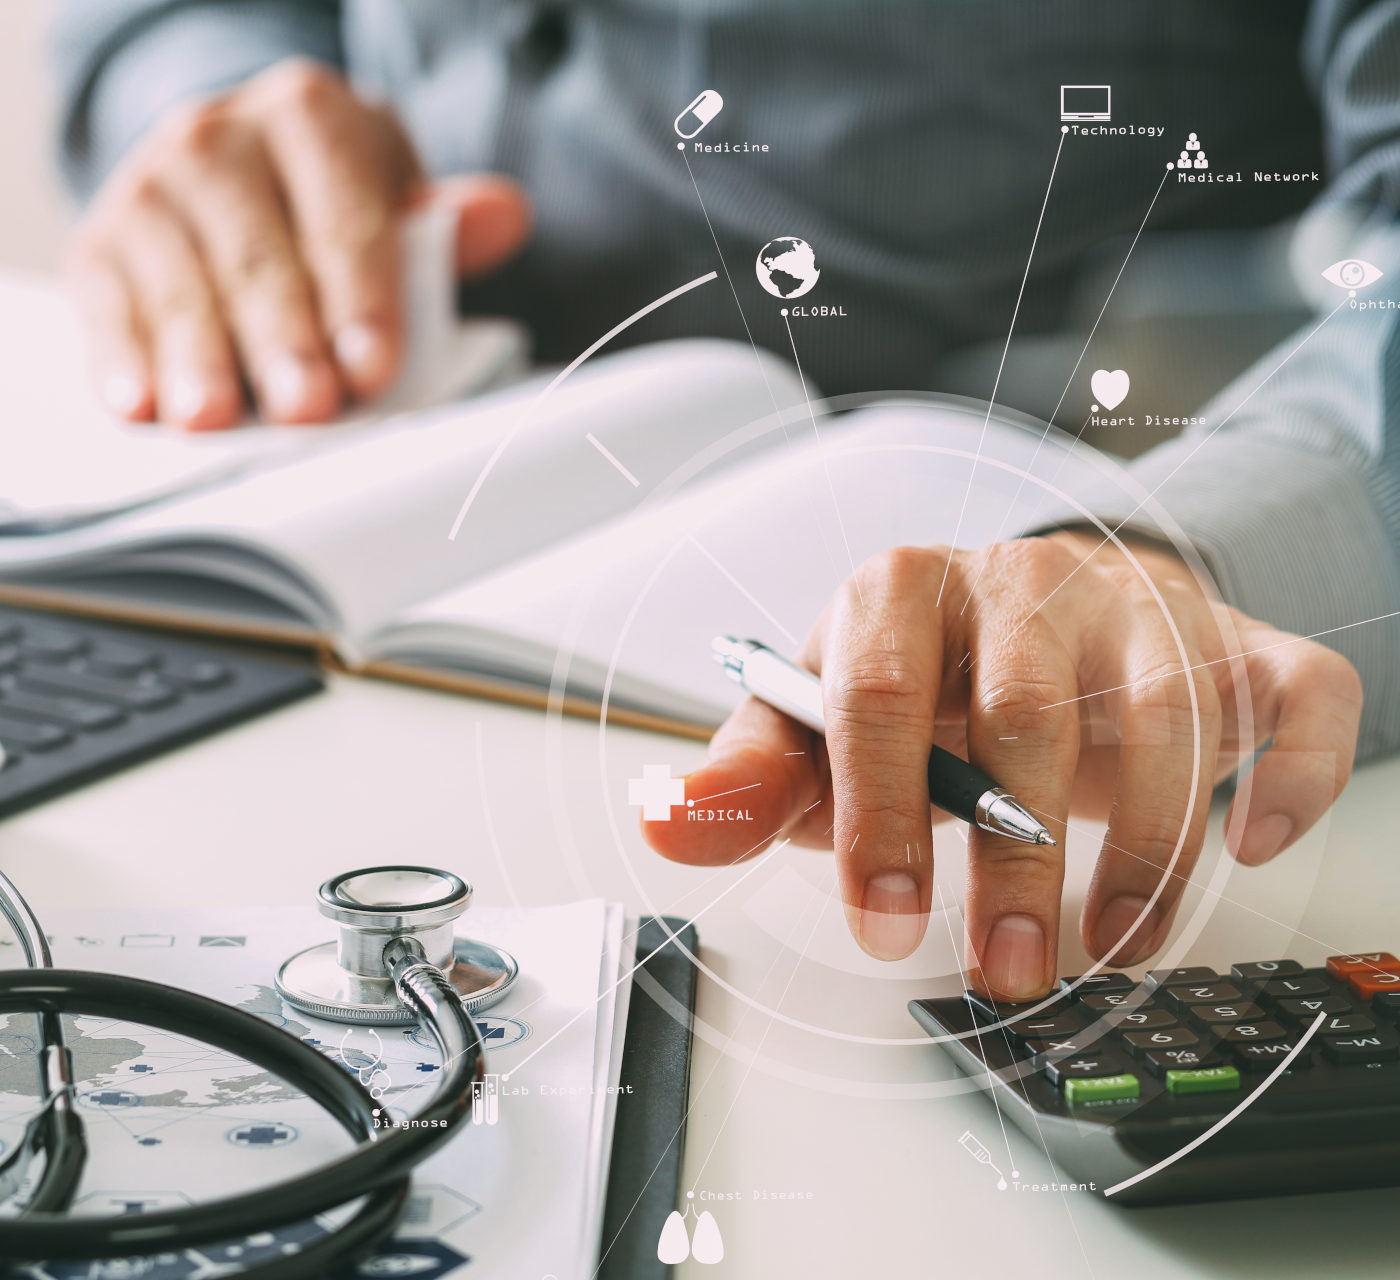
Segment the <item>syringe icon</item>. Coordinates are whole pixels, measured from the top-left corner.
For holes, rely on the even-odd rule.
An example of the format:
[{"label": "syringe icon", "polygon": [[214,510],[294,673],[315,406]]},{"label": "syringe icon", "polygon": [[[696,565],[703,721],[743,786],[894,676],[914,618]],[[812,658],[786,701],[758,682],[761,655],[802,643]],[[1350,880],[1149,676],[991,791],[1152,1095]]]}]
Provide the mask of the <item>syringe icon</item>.
[{"label": "syringe icon", "polygon": [[978,1162],[988,1166],[999,1175],[998,1190],[1005,1190],[1007,1186],[1004,1174],[994,1163],[987,1147],[968,1130],[957,1140]]}]

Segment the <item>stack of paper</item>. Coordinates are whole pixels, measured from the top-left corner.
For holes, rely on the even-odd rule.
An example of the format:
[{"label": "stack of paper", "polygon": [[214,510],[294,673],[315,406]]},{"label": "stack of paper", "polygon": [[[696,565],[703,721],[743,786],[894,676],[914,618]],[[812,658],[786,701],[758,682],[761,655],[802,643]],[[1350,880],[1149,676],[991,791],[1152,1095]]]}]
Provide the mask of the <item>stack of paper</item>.
[{"label": "stack of paper", "polygon": [[[596,1267],[634,947],[620,906],[595,900],[535,909],[475,908],[463,919],[464,932],[507,948],[520,962],[520,978],[503,1002],[478,1016],[487,1047],[487,1091],[472,1122],[418,1171],[404,1224],[370,1272],[437,1280],[472,1262],[472,1275],[590,1277]],[[82,1016],[71,1027],[80,1108],[89,1130],[90,1161],[75,1210],[84,1213],[135,1213],[218,1197],[305,1172],[348,1149],[340,1127],[283,1082],[254,1066],[186,1039],[129,1023]],[[313,1019],[282,1004],[272,977],[287,954],[328,938],[331,925],[309,908],[46,912],[57,965],[127,974],[178,985],[244,1008],[283,1027],[359,1075],[395,1120],[411,1116],[431,1090],[439,1056],[416,1027],[367,1030]],[[147,1280],[192,1280],[296,1248],[332,1224],[331,1219],[152,1261],[139,1273]],[[0,1017],[0,1151],[12,1147],[33,1109],[36,1091],[35,1032],[31,1017]],[[0,967],[22,963],[19,946],[0,940]],[[56,1265],[18,1271],[42,1280],[72,1271]]]}]

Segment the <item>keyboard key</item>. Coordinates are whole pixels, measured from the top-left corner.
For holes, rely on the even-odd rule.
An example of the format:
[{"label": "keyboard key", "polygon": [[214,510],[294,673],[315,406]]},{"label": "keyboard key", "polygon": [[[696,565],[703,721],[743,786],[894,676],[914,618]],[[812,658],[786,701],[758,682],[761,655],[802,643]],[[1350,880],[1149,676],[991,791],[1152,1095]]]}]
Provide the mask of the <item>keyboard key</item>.
[{"label": "keyboard key", "polygon": [[132,710],[148,711],[162,708],[178,701],[179,693],[170,686],[149,678],[128,682],[61,668],[46,669],[30,669],[18,678],[17,687],[23,690],[46,694],[68,694],[89,697]]},{"label": "keyboard key", "polygon": [[1281,959],[1239,963],[1232,966],[1231,974],[1237,981],[1251,983],[1261,983],[1278,977],[1303,973],[1303,967],[1294,960]]},{"label": "keyboard key", "polygon": [[1135,991],[1119,992],[1097,993],[1082,996],[1078,1002],[1079,1007],[1096,1014],[1101,1014],[1115,1008],[1142,1002],[1141,994]]},{"label": "keyboard key", "polygon": [[18,647],[22,657],[44,662],[64,662],[81,654],[88,644],[80,634],[58,627],[29,625],[20,632]]},{"label": "keyboard key", "polygon": [[1368,1000],[1379,993],[1390,991],[1400,991],[1400,973],[1383,973],[1372,972],[1355,974],[1348,979],[1353,992],[1363,1000]]},{"label": "keyboard key", "polygon": [[1064,1082],[1063,1093],[1066,1101],[1070,1103],[1095,1102],[1124,1099],[1137,1099],[1140,1094],[1140,1082],[1136,1075],[1128,1073],[1089,1079],[1069,1079]]},{"label": "keyboard key", "polygon": [[1162,1008],[1148,1008],[1125,1011],[1113,1014],[1108,1020],[1115,1026],[1128,1030],[1142,1031],[1178,1025],[1178,1018],[1172,1013]]},{"label": "keyboard key", "polygon": [[1035,1039],[1026,1039],[1021,1042],[1024,1050],[1036,1056],[1045,1058],[1083,1053],[1095,1048],[1095,1042],[1102,1041],[1103,1037],[1089,1036],[1078,1033]]},{"label": "keyboard key", "polygon": [[1223,982],[1167,987],[1161,991],[1160,998],[1164,1004],[1184,1010],[1195,1004],[1225,1004],[1244,1001],[1244,995],[1240,988],[1232,983]]},{"label": "keyboard key", "polygon": [[1264,1020],[1267,1016],[1264,1010],[1256,1004],[1245,1001],[1238,1001],[1234,1003],[1191,1006],[1188,1012],[1191,1019],[1200,1025],[1217,1026],[1245,1022],[1253,1023]]},{"label": "keyboard key", "polygon": [[1370,1008],[1373,1015],[1394,1020],[1400,1016],[1400,992],[1383,992],[1374,996],[1370,1002]]},{"label": "keyboard key", "polygon": [[1061,1016],[1040,1016],[1034,1015],[1028,1018],[1019,1019],[1009,1025],[1008,1029],[1013,1036],[1022,1041],[1049,1039],[1057,1037],[1074,1036],[1084,1028],[1083,1020],[1077,1017]]},{"label": "keyboard key", "polygon": [[55,749],[64,745],[71,740],[71,734],[57,725],[41,723],[7,715],[0,707],[0,743],[26,750],[41,752]]},{"label": "keyboard key", "polygon": [[1072,998],[1081,998],[1086,995],[1098,993],[1127,992],[1133,990],[1136,985],[1127,974],[1104,972],[1085,977],[1078,976],[1062,978],[1060,982],[1061,989],[1070,994]]},{"label": "keyboard key", "polygon": [[1164,1080],[1168,1092],[1177,1095],[1188,1095],[1206,1093],[1239,1091],[1242,1081],[1237,1069],[1230,1066],[1214,1066],[1200,1069],[1167,1071]]},{"label": "keyboard key", "polygon": [[1279,1017],[1287,1021],[1308,1023],[1320,1013],[1326,1013],[1330,1015],[1343,1014],[1351,1011],[1355,1008],[1348,999],[1342,996],[1330,996],[1275,1001],[1275,1008]]},{"label": "keyboard key", "polygon": [[[1044,1001],[1011,1002],[996,1000],[969,989],[963,996],[978,1020],[984,1023],[998,1023],[1004,1020],[1015,1018],[1024,1011],[1037,1008]],[[1053,1016],[1064,1006],[1057,995],[1054,1000],[1038,1012],[1045,1016]]]},{"label": "keyboard key", "polygon": [[153,649],[104,639],[94,643],[83,661],[82,669],[100,675],[129,679],[146,670],[154,668],[158,661],[158,656]]},{"label": "keyboard key", "polygon": [[1192,1070],[1223,1065],[1226,1060],[1214,1049],[1203,1044],[1193,1047],[1183,1047],[1174,1049],[1154,1050],[1144,1055],[1144,1060],[1153,1074],[1160,1077],[1177,1070]]},{"label": "keyboard key", "polygon": [[1149,991],[1155,991],[1164,986],[1213,983],[1221,980],[1221,975],[1209,967],[1201,966],[1190,966],[1181,968],[1149,971],[1143,982]]},{"label": "keyboard key", "polygon": [[1265,998],[1274,1001],[1285,999],[1293,999],[1334,994],[1333,990],[1322,979],[1304,973],[1303,975],[1283,977],[1265,982],[1262,986],[1262,992]]},{"label": "keyboard key", "polygon": [[1045,1073],[1050,1082],[1061,1089],[1067,1081],[1098,1078],[1123,1074],[1130,1071],[1131,1067],[1127,1059],[1122,1055],[1110,1050],[1055,1058],[1046,1062]]},{"label": "keyboard key", "polygon": [[1240,1023],[1221,1028],[1221,1040],[1231,1045],[1287,1039],[1288,1034],[1284,1027],[1273,1021],[1264,1020],[1248,1023]]},{"label": "keyboard key", "polygon": [[21,716],[88,731],[114,727],[127,719],[123,712],[107,704],[71,697],[53,697],[12,690],[6,694],[1,705],[8,711]]},{"label": "keyboard key", "polygon": [[1383,1027],[1364,1033],[1346,1036],[1321,1036],[1323,1050],[1328,1058],[1340,1064],[1378,1063],[1400,1060],[1400,1037],[1394,1029]]},{"label": "keyboard key", "polygon": [[233,678],[233,672],[229,667],[216,661],[201,659],[191,660],[179,655],[173,655],[166,658],[161,667],[161,674],[166,680],[180,687],[207,690],[222,686]]},{"label": "keyboard key", "polygon": [[1361,1013],[1353,1012],[1328,1016],[1319,1028],[1318,1035],[1351,1034],[1373,1031],[1377,1025],[1373,1019]]},{"label": "keyboard key", "polygon": [[1197,1033],[1184,1027],[1176,1027],[1145,1031],[1133,1031],[1124,1033],[1123,1038],[1134,1051],[1141,1054],[1154,1050],[1162,1050],[1180,1048],[1191,1048],[1201,1045],[1201,1040]]},{"label": "keyboard key", "polygon": [[[1297,1043],[1297,1038],[1286,1038],[1263,1042],[1257,1041],[1232,1045],[1232,1051],[1238,1064],[1249,1074],[1269,1072],[1291,1052]],[[1290,1061],[1288,1073],[1310,1068],[1312,1060],[1312,1041]]]},{"label": "keyboard key", "polygon": [[1366,953],[1328,957],[1326,963],[1327,972],[1336,979],[1345,980],[1354,974],[1378,971],[1400,972],[1400,960],[1391,953],[1383,951]]}]

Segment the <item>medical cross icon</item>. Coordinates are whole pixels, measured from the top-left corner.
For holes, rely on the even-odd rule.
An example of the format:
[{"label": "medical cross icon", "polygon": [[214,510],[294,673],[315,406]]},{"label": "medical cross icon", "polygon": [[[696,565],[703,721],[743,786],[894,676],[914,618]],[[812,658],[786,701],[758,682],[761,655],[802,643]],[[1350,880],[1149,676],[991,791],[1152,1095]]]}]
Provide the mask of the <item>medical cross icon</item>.
[{"label": "medical cross icon", "polygon": [[643,767],[643,778],[629,779],[629,805],[642,807],[643,817],[648,821],[670,821],[671,806],[685,803],[684,778],[672,778],[669,764],[650,764]]}]

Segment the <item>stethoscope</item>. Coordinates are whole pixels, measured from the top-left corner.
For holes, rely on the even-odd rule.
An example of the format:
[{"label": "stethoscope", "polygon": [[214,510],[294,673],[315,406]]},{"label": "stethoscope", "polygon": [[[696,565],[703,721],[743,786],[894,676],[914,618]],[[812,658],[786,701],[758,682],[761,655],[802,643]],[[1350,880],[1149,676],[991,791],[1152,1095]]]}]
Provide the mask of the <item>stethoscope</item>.
[{"label": "stethoscope", "polygon": [[[319,887],[318,908],[341,926],[336,940],[298,952],[280,967],[275,985],[288,1004],[317,1017],[358,1024],[422,1024],[443,1057],[437,1087],[429,1100],[408,1121],[385,1128],[375,1099],[361,1081],[316,1049],[252,1014],[172,986],[113,974],[54,968],[48,940],[33,911],[11,881],[0,873],[0,907],[26,955],[27,969],[0,972],[0,1013],[33,1013],[38,1017],[40,1106],[13,1152],[0,1161],[0,1231],[0,1261],[87,1261],[157,1254],[240,1240],[360,1202],[342,1224],[285,1257],[251,1265],[239,1274],[267,1280],[311,1276],[348,1260],[390,1234],[405,1206],[412,1170],[447,1141],[471,1115],[473,1086],[484,1080],[484,1048],[472,1013],[503,997],[519,974],[515,959],[494,945],[453,937],[453,923],[469,905],[473,890],[458,876],[428,867],[381,866],[342,874]],[[88,1157],[84,1125],[75,1102],[72,1060],[60,1022],[62,1015],[93,1015],[138,1023],[197,1039],[273,1073],[323,1107],[357,1143],[353,1152],[294,1179],[204,1204],[127,1216],[89,1217],[68,1214]]]}]

